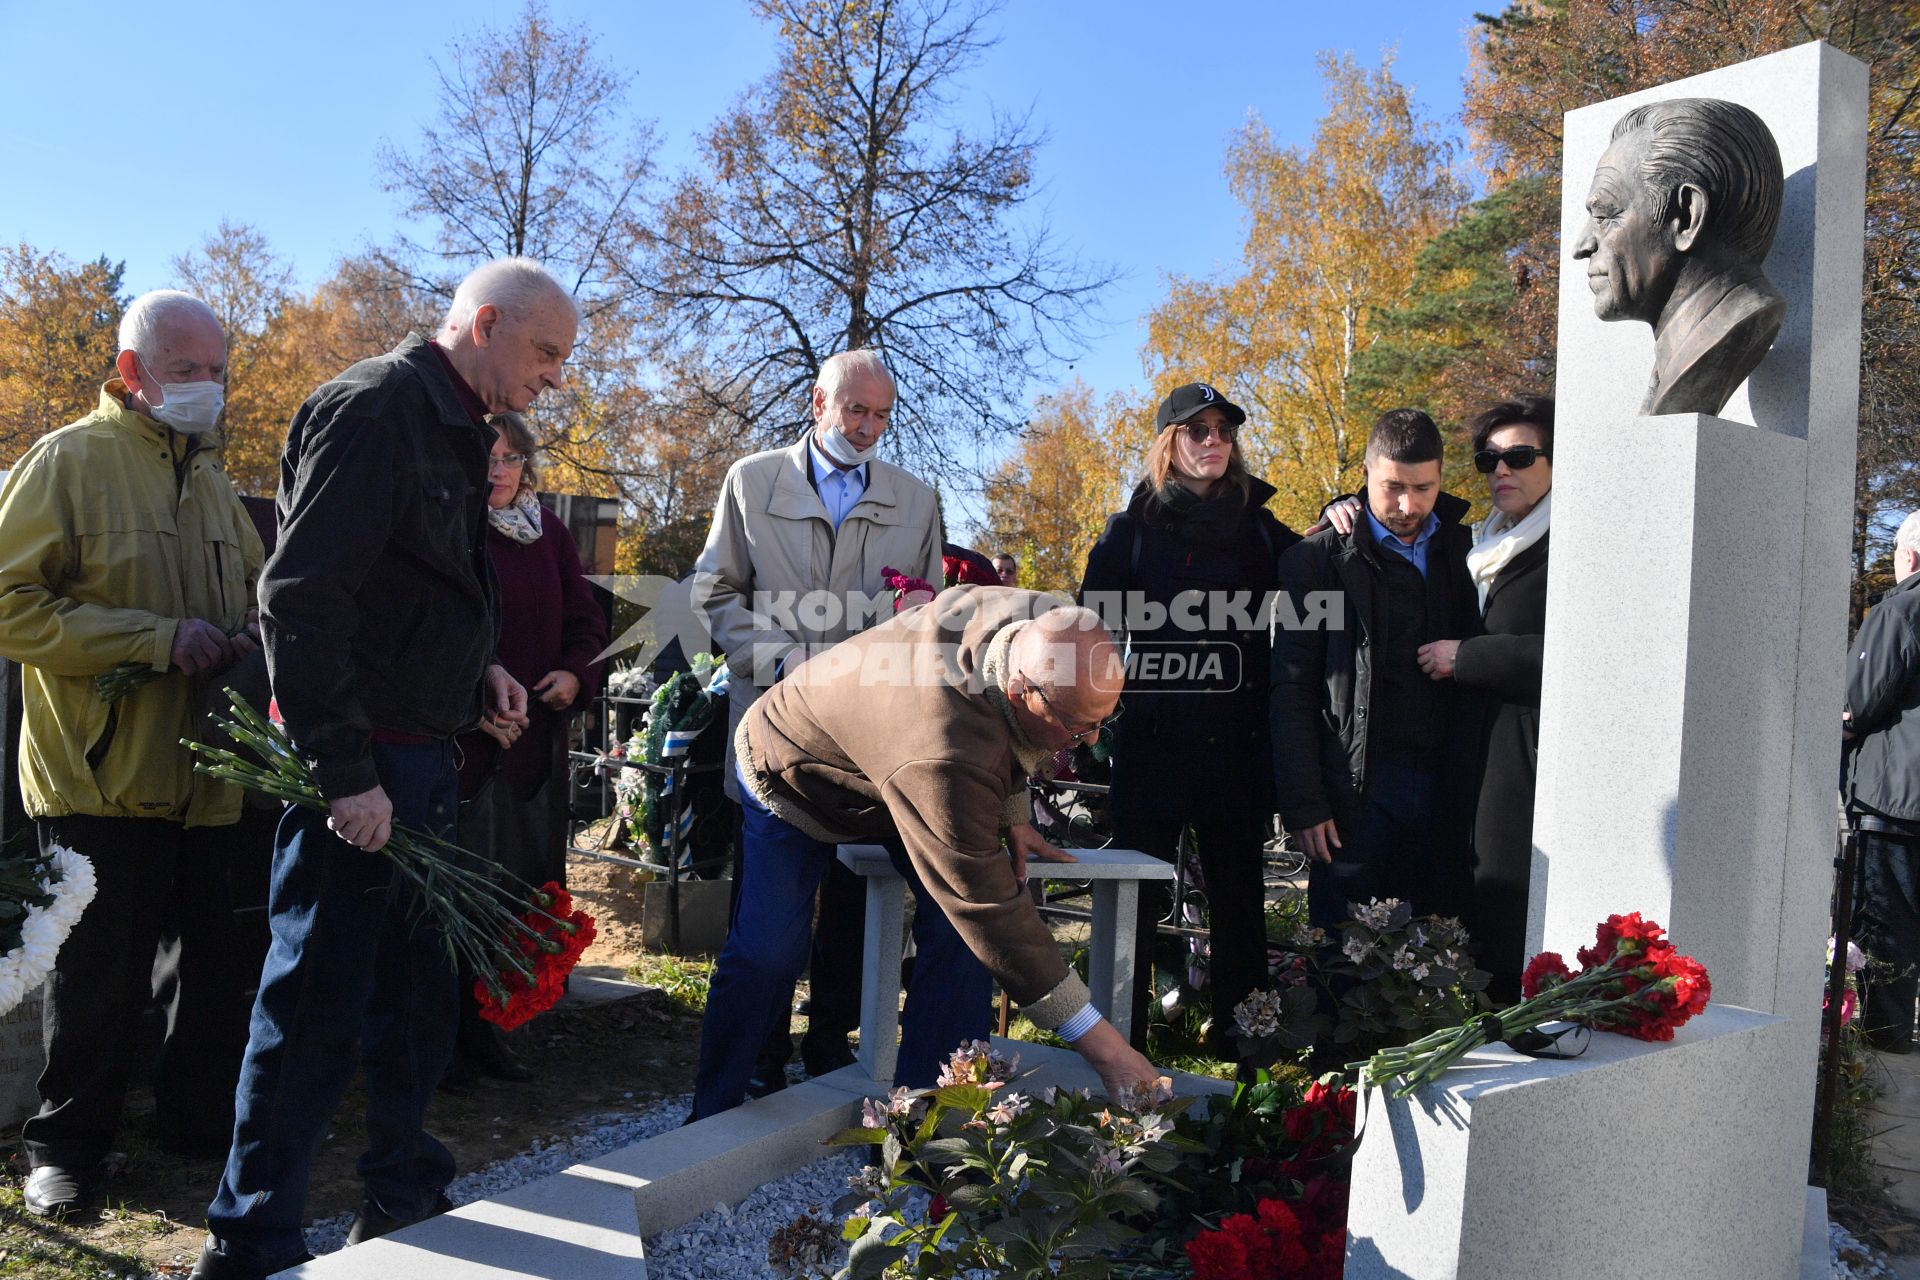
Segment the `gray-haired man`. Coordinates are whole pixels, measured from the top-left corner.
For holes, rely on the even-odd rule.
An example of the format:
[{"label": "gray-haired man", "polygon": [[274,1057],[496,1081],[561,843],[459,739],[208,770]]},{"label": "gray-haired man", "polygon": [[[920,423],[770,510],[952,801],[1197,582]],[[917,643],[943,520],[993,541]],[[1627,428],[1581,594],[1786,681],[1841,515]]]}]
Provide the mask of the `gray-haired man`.
[{"label": "gray-haired man", "polygon": [[1871,955],[1894,966],[1895,976],[1874,984],[1867,999],[1867,1035],[1884,1052],[1911,1053],[1915,1028],[1920,960],[1920,511],[1908,516],[1897,530],[1893,559],[1896,584],[1867,615],[1850,650],[1844,722],[1848,745],[1844,787],[1849,815],[1861,832],[1854,935]]},{"label": "gray-haired man", "polygon": [[192,1274],[211,1280],[255,1280],[304,1260],[303,1215],[310,1161],[357,1064],[363,1068],[368,1146],[358,1164],[366,1195],[348,1240],[354,1244],[443,1210],[454,1161],[424,1127],[425,1108],[452,1054],[457,1020],[456,979],[442,935],[417,915],[381,850],[397,824],[451,838],[457,805],[453,739],[484,716],[524,725],[526,691],[492,660],[498,613],[484,539],[491,412],[523,410],[548,388],[559,388],[579,323],[572,297],[534,262],[508,258],[479,267],[459,288],[440,333],[355,365],[311,395],[293,420],[282,462],[279,542],[261,583],[267,654],[277,700],[294,743],[313,759],[328,815],[291,807],[280,825],[269,908],[273,942],[261,978],[238,1095],[232,1150],[208,1218],[211,1235]]},{"label": "gray-haired man", "polygon": [[[61,844],[92,860],[98,892],[60,951],[42,1006],[47,1062],[38,1084],[42,1104],[21,1135],[33,1167],[23,1197],[29,1213],[64,1217],[93,1207],[135,1060],[134,1039],[163,936],[178,979],[154,1094],[163,1145],[189,1156],[223,1144],[243,1036],[242,988],[231,970],[232,920],[226,886],[227,837],[242,812],[238,792],[196,775],[181,739],[199,737],[201,699],[209,679],[258,647],[252,601],[263,550],[214,448],[226,367],[226,339],[212,310],[188,294],[165,290],[136,299],[122,321],[116,371],[91,415],[36,442],[0,489],[0,654],[22,664],[25,707],[19,782],[43,848]],[[110,704],[102,698],[97,677],[131,663],[157,677]]]}]

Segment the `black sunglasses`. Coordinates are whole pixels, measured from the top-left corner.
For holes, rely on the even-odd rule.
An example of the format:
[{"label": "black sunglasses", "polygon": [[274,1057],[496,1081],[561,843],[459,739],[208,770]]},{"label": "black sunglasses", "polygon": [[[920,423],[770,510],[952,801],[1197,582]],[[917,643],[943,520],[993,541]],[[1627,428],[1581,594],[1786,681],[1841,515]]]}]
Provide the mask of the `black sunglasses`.
[{"label": "black sunglasses", "polygon": [[1537,459],[1551,457],[1547,450],[1534,446],[1516,446],[1503,451],[1489,450],[1478,450],[1473,456],[1474,465],[1480,473],[1491,474],[1504,461],[1510,470],[1522,470],[1531,467]]},{"label": "black sunglasses", "polygon": [[1204,445],[1211,434],[1217,431],[1222,441],[1229,444],[1233,444],[1238,429],[1237,425],[1229,424],[1208,425],[1197,421],[1189,421],[1181,425],[1192,442],[1197,445]]}]

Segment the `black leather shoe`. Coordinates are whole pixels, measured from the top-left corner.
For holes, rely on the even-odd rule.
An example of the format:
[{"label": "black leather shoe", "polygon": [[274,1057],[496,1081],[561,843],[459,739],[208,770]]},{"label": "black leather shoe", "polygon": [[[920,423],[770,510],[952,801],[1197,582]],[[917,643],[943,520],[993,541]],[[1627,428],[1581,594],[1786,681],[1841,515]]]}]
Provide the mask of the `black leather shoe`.
[{"label": "black leather shoe", "polygon": [[453,1207],[449,1199],[443,1193],[437,1195],[431,1210],[417,1218],[402,1219],[389,1216],[371,1199],[364,1200],[348,1232],[347,1244],[351,1246],[384,1236],[399,1229],[447,1212]]},{"label": "black leather shoe", "polygon": [[97,1205],[101,1181],[99,1165],[84,1168],[45,1164],[32,1169],[24,1188],[23,1199],[27,1211],[37,1216],[60,1219],[81,1216],[92,1211]]},{"label": "black leather shoe", "polygon": [[757,1072],[749,1078],[746,1088],[747,1097],[754,1100],[788,1088],[788,1083],[784,1070],[774,1074],[765,1074]]},{"label": "black leather shoe", "polygon": [[247,1262],[225,1251],[217,1239],[209,1234],[190,1274],[190,1280],[263,1280],[279,1271],[314,1260],[309,1254],[268,1266]]},{"label": "black leather shoe", "polygon": [[530,1080],[533,1074],[530,1068],[511,1051],[497,1033],[486,1036],[476,1037],[464,1047],[461,1055],[472,1069],[480,1074],[499,1080],[518,1083]]}]

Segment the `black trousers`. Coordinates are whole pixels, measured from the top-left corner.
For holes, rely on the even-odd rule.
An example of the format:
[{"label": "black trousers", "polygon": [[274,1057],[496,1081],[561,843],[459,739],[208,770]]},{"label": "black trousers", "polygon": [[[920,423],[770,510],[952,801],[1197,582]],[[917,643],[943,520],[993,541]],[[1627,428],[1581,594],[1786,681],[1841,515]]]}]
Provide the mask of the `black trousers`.
[{"label": "black trousers", "polygon": [[43,1027],[46,1063],[38,1082],[41,1109],[23,1125],[22,1140],[32,1165],[91,1166],[109,1153],[128,1088],[136,1075],[142,1015],[151,999],[165,997],[166,1033],[153,1084],[161,1138],[197,1144],[232,1133],[235,1089],[248,1031],[244,992],[258,974],[239,972],[228,872],[235,828],[189,828],[167,820],[75,816],[39,821],[41,849],[59,843],[91,860],[98,890],[61,949],[44,992]]},{"label": "black trousers", "polygon": [[[1227,1046],[1234,1025],[1233,1010],[1253,990],[1266,984],[1267,974],[1262,856],[1269,817],[1264,813],[1225,805],[1210,812],[1143,814],[1122,811],[1114,817],[1114,847],[1135,849],[1172,862],[1182,828],[1191,826],[1211,921],[1209,979],[1215,1046]],[[1134,980],[1131,1040],[1136,1048],[1145,1049],[1148,1006],[1152,991],[1155,926],[1172,904],[1169,882],[1142,882]]]},{"label": "black trousers", "polygon": [[1920,991],[1920,871],[1920,842],[1891,832],[1864,830],[1860,834],[1856,871],[1853,937],[1869,955],[1894,967],[1895,974],[1872,984],[1865,1011],[1868,1034],[1880,1041],[1903,1043],[1914,1038],[1916,993]]}]

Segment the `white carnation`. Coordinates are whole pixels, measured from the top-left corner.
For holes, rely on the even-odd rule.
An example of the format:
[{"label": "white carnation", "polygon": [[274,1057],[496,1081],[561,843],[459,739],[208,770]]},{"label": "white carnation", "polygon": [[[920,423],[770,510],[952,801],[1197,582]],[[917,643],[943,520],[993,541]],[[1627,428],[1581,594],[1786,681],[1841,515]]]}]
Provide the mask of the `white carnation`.
[{"label": "white carnation", "polygon": [[43,879],[40,886],[54,898],[46,907],[30,907],[21,927],[22,942],[0,959],[0,1017],[11,1011],[51,973],[59,949],[98,889],[91,861],[65,847],[55,845],[48,860],[51,871],[58,877]]}]

